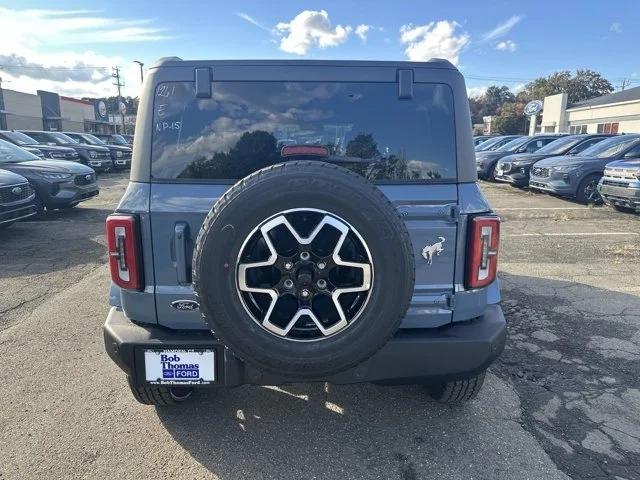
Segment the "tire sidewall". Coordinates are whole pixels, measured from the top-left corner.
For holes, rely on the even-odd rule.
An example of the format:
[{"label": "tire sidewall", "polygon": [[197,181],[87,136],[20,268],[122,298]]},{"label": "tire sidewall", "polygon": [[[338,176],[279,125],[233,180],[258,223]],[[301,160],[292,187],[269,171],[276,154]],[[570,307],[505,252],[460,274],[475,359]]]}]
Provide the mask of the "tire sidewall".
[{"label": "tire sidewall", "polygon": [[[315,172],[314,176],[302,169],[280,175],[272,175],[244,189],[240,196],[225,204],[216,216],[202,242],[199,261],[194,263],[194,268],[199,268],[197,289],[202,309],[213,331],[228,347],[242,358],[261,367],[294,377],[312,378],[339,371],[354,365],[371,355],[384,344],[397,329],[408,305],[413,289],[413,256],[409,243],[402,238],[404,232],[395,230],[404,226],[395,213],[381,201],[372,201],[371,186],[363,181],[354,182],[352,176]],[[369,249],[373,265],[373,282],[368,302],[355,320],[348,327],[332,336],[311,342],[293,341],[278,337],[261,326],[246,312],[238,295],[236,265],[243,243],[255,228],[274,215],[295,208],[324,210],[343,219],[359,232]]]},{"label": "tire sidewall", "polygon": [[587,184],[588,183],[596,179],[596,193],[597,191],[597,181],[599,178],[598,174],[593,173],[589,174],[582,179],[578,187],[577,198],[581,203],[598,205],[604,203],[600,196],[594,200],[588,199],[585,194],[584,190]]}]

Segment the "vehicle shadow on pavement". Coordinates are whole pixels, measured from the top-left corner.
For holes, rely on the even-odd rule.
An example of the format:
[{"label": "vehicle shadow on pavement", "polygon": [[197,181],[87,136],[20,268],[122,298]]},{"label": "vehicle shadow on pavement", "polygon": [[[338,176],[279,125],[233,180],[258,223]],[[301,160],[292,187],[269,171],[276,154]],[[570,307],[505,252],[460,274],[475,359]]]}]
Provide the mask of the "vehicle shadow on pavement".
[{"label": "vehicle shadow on pavement", "polygon": [[72,267],[104,263],[106,256],[106,248],[104,242],[104,221],[112,210],[92,208],[77,208],[70,210],[53,211],[37,216],[32,220],[17,223],[0,233],[0,279],[13,278],[68,269]]},{"label": "vehicle shadow on pavement", "polygon": [[[509,333],[505,351],[492,369],[500,377],[514,385],[520,396],[525,427],[536,436],[559,468],[574,478],[640,478],[640,349],[640,296],[591,286],[580,283],[545,278],[517,275],[501,272],[503,305]],[[638,276],[615,280],[617,285],[636,291]]]},{"label": "vehicle shadow on pavement", "polygon": [[535,472],[536,478],[561,478],[531,436],[523,431],[519,422],[519,401],[511,387],[489,374],[483,391],[475,402],[456,407],[444,406],[430,401],[423,386],[382,387],[369,384],[338,386],[323,384],[299,384],[276,387],[244,387],[200,393],[189,403],[176,409],[157,408],[156,412],[163,425],[179,444],[212,473],[223,479],[249,478],[398,478],[409,480],[426,476],[437,478],[469,478],[469,465],[474,463],[473,472],[484,478],[517,478],[524,472]]}]

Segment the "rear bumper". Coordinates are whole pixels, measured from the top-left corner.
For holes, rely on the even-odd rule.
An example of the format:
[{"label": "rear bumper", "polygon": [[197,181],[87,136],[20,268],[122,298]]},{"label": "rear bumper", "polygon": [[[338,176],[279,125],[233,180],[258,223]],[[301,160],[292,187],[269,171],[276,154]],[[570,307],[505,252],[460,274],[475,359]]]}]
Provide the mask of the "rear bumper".
[{"label": "rear bumper", "polygon": [[[506,324],[500,305],[488,305],[483,315],[473,320],[435,329],[421,330],[401,330],[380,350],[371,358],[351,369],[326,377],[314,379],[316,381],[343,384],[367,382],[404,383],[435,383],[470,377],[487,368],[503,351],[506,338]],[[152,348],[175,349],[215,349],[217,359],[216,364],[217,385],[234,386],[245,384],[269,385],[289,383],[300,381],[262,370],[238,359],[208,331],[177,331],[155,326],[134,324],[118,307],[112,307],[103,329],[105,345],[108,354],[119,367],[138,384],[144,384],[144,350]]]}]

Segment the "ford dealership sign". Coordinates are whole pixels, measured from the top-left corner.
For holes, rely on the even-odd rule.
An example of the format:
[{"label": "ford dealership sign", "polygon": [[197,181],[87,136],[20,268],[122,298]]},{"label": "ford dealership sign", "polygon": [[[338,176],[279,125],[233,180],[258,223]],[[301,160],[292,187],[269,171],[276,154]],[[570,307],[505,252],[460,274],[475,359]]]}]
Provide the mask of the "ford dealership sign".
[{"label": "ford dealership sign", "polygon": [[542,111],[543,107],[543,102],[539,100],[533,100],[526,104],[524,111],[525,115],[529,116],[538,114],[538,113]]}]

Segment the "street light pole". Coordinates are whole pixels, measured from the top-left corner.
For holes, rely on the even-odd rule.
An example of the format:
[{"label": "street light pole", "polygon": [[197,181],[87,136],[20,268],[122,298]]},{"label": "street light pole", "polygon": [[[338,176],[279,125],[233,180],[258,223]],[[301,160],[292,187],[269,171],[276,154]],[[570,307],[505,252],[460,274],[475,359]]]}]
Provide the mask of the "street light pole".
[{"label": "street light pole", "polygon": [[134,60],[133,63],[135,63],[139,65],[140,73],[140,78],[142,84],[143,82],[143,67],[144,63],[140,61],[136,60]]}]

